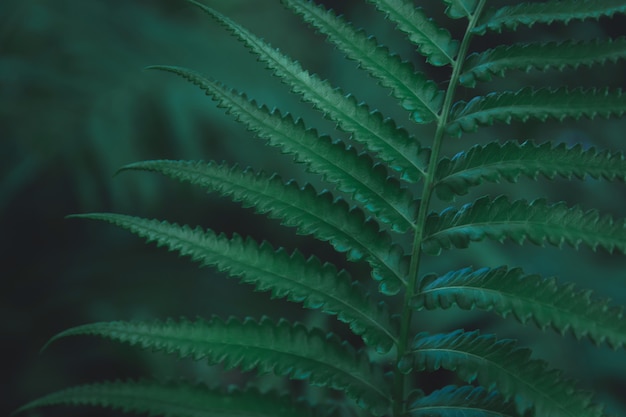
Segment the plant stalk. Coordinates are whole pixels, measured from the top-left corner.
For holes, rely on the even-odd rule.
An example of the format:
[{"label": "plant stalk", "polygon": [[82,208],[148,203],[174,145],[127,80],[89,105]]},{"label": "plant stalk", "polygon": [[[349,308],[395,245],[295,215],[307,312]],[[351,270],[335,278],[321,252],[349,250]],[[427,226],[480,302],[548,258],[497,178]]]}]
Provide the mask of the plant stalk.
[{"label": "plant stalk", "polygon": [[[453,64],[453,72],[447,88],[441,113],[438,119],[426,176],[424,178],[424,183],[418,215],[412,249],[409,273],[409,281],[405,292],[398,350],[397,360],[402,359],[409,349],[409,337],[413,314],[413,310],[410,305],[412,298],[418,295],[421,282],[418,276],[422,252],[421,245],[423,238],[423,233],[434,187],[436,168],[439,159],[445,133],[445,129],[448,122],[463,64],[466,58],[472,36],[472,31],[482,13],[486,0],[480,0],[473,15],[469,17],[469,22],[467,27],[456,58]],[[394,404],[394,415],[398,416],[406,414],[406,376],[396,369],[395,374],[396,378],[395,385],[396,400]]]}]

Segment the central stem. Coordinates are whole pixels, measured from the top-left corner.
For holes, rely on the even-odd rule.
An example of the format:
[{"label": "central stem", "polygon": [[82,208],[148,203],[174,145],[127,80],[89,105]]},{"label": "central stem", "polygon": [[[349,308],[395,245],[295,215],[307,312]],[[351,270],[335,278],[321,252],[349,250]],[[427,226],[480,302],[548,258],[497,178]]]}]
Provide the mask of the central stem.
[{"label": "central stem", "polygon": [[[453,70],[446,92],[442,109],[437,121],[437,127],[434,138],[420,203],[412,249],[408,284],[405,292],[397,358],[399,362],[409,349],[409,338],[413,312],[411,301],[419,292],[420,280],[418,276],[422,252],[421,247],[426,220],[434,187],[436,167],[440,157],[441,149],[455,94],[462,68],[462,64],[466,58],[473,30],[485,4],[486,0],[480,0],[474,12],[469,18],[469,22],[455,60],[452,64]],[[396,379],[396,400],[394,404],[394,415],[398,416],[406,413],[406,376],[396,369],[395,373]]]}]

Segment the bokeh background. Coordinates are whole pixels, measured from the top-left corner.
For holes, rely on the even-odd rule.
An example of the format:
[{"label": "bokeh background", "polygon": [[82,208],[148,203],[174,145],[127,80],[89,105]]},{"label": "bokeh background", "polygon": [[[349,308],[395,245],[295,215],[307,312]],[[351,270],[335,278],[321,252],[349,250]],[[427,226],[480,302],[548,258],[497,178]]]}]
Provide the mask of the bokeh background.
[{"label": "bokeh background", "polygon": [[[67,386],[99,380],[151,376],[164,379],[183,375],[209,384],[240,383],[250,376],[179,360],[85,337],[61,341],[40,354],[39,350],[52,335],[71,326],[94,321],[204,316],[286,317],[341,332],[347,329],[329,319],[267,296],[153,246],[111,226],[63,218],[70,213],[112,211],[157,218],[243,234],[336,262],[369,283],[364,266],[348,264],[327,246],[299,235],[228,201],[153,174],[135,173],[112,174],[124,164],[147,159],[222,159],[324,186],[276,149],[268,149],[194,87],[171,75],[142,69],[151,64],[170,64],[193,68],[221,80],[265,104],[303,117],[308,125],[342,139],[332,125],[270,75],[246,50],[208,17],[180,0],[1,0],[0,5],[0,219],[2,383],[0,413],[6,415],[30,399]],[[389,94],[274,0],[231,0],[210,3],[299,61],[308,68],[398,121],[427,144],[433,128],[413,125]],[[517,339],[586,387],[596,389],[614,413],[626,414],[626,352],[594,347],[586,339],[578,343],[570,334],[562,337],[487,314],[452,311],[424,313],[416,321],[416,330],[440,331],[481,328]],[[451,251],[438,258],[427,258],[427,270],[440,273],[463,266],[524,266],[525,270],[572,281],[626,305],[626,257],[603,252],[483,243],[464,251]],[[448,141],[445,151],[450,156],[472,144],[495,140],[550,140],[614,150],[623,148],[625,120],[582,121],[575,122],[498,126]],[[522,179],[518,185],[489,185],[458,201],[458,205],[489,191],[532,199],[540,196],[598,209],[620,218],[626,216],[624,186],[596,181],[533,181]],[[513,73],[480,87],[479,91],[535,85],[574,85],[624,87],[626,67],[620,62],[576,72]],[[450,73],[426,66],[405,39],[369,5],[359,1],[319,1],[336,9],[438,81],[444,82]],[[624,36],[626,19],[616,17],[583,24],[544,26],[477,40],[475,50],[486,49],[499,40],[553,40]],[[29,413],[33,415],[117,415],[121,413],[89,409],[50,409]],[[463,26],[444,17],[441,2],[421,2],[456,36],[462,36]],[[426,390],[449,377],[444,374],[422,381]],[[258,384],[275,385],[282,383],[266,377]],[[468,98],[477,92],[460,89]]]}]

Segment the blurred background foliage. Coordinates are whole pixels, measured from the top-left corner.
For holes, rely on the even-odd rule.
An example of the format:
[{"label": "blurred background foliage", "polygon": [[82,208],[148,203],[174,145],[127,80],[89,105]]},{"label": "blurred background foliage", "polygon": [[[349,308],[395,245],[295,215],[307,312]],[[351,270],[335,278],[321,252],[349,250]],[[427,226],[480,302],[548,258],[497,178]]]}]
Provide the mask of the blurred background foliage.
[{"label": "blurred background foliage", "polygon": [[[146,65],[166,64],[190,67],[223,81],[263,103],[304,118],[308,125],[342,138],[329,123],[274,78],[242,46],[206,16],[179,0],[0,0],[0,236],[2,259],[2,367],[5,377],[1,413],[6,414],[29,399],[66,386],[98,380],[152,375],[164,378],[182,374],[207,383],[240,383],[247,375],[217,372],[219,367],[174,360],[97,340],[67,340],[40,355],[36,352],[52,334],[71,326],[94,321],[221,315],[287,317],[343,332],[344,326],[253,290],[152,246],[107,225],[64,219],[67,214],[94,211],[115,211],[203,226],[230,233],[237,232],[336,262],[372,285],[363,266],[347,264],[326,245],[301,236],[230,202],[154,175],[133,172],[111,177],[122,165],[144,159],[221,159],[317,184],[321,183],[275,149],[266,148],[190,84],[168,74],[143,71]],[[427,145],[433,127],[412,126],[405,113],[385,91],[273,0],[213,2],[219,9],[321,75],[404,125]],[[625,413],[626,353],[538,330],[486,314],[451,311],[418,315],[416,330],[440,331],[480,327],[537,349],[536,354],[598,391],[614,412]],[[524,266],[526,271],[559,276],[626,305],[626,257],[601,252],[482,243],[464,251],[452,251],[438,258],[428,258],[427,271],[442,272],[464,266]],[[625,120],[497,126],[447,143],[446,152],[450,156],[472,144],[495,140],[551,140],[617,150],[623,148]],[[599,209],[618,217],[626,216],[623,185],[599,182],[533,181],[522,179],[519,185],[491,185],[459,200],[458,205],[488,191],[532,199],[541,196]],[[425,66],[406,40],[370,6],[358,1],[319,1],[334,8],[440,82],[450,77],[448,71]],[[624,87],[625,65],[620,63],[575,72],[514,74],[481,86],[479,92],[525,85],[575,85]],[[506,41],[624,36],[625,19],[618,17],[593,23],[534,28],[503,36]],[[464,28],[444,17],[441,2],[425,2],[430,14],[459,37]],[[79,410],[37,410],[31,415],[78,415]],[[475,43],[477,51],[490,47],[503,37],[488,36]],[[280,384],[268,376],[259,383],[266,386]],[[436,386],[438,376],[424,381],[424,387]],[[90,415],[119,415],[99,410],[89,410]],[[461,89],[460,93],[470,97],[477,92]]]}]

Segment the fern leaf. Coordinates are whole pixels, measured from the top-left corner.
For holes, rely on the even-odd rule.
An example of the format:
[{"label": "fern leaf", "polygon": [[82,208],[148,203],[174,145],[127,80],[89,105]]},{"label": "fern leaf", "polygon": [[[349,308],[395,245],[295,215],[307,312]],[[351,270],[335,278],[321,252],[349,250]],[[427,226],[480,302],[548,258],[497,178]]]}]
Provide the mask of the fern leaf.
[{"label": "fern leaf", "polygon": [[231,197],[236,201],[241,201],[245,207],[253,207],[258,213],[268,213],[271,217],[280,219],[285,226],[297,227],[299,234],[312,235],[321,240],[330,242],[338,252],[346,252],[350,260],[358,260],[364,257],[373,268],[373,275],[376,280],[381,281],[381,291],[390,294],[396,294],[404,284],[408,268],[408,261],[403,251],[398,245],[393,243],[389,233],[381,231],[377,223],[370,219],[366,219],[362,211],[357,208],[350,209],[347,203],[341,199],[334,199],[331,193],[327,191],[318,194],[312,186],[308,184],[301,188],[293,181],[286,184],[276,175],[269,176],[261,172],[256,173],[249,169],[242,171],[236,167],[212,163],[181,161],[148,161],[129,165],[125,169],[139,169],[156,171],[180,181],[185,181]]},{"label": "fern leaf", "polygon": [[261,245],[249,238],[245,239],[238,235],[234,235],[230,239],[223,234],[217,235],[210,230],[196,229],[160,221],[135,218],[128,216],[107,214],[80,216],[110,222],[128,230],[160,246],[165,246],[206,266],[212,266],[234,277],[240,277],[243,282],[254,284],[259,291],[271,291],[274,297],[284,297],[292,301],[301,303],[308,308],[320,309],[327,313],[337,315],[339,319],[349,324],[354,333],[362,336],[365,342],[386,353],[396,341],[394,326],[384,304],[377,305],[364,295],[357,282],[353,283],[347,271],[339,271],[330,263],[323,264],[315,257],[306,258],[297,250],[290,254],[283,249],[276,250],[268,243],[264,241]]},{"label": "fern leaf", "polygon": [[301,96],[338,124],[339,128],[353,135],[353,139],[365,145],[371,152],[375,153],[393,169],[402,173],[404,180],[416,182],[422,178],[428,152],[423,152],[417,140],[409,135],[405,129],[398,128],[392,119],[384,118],[378,111],[370,111],[366,103],[359,103],[354,96],[346,96],[338,89],[332,87],[329,83],[306,71],[297,62],[292,60],[222,14],[193,0],[187,0],[197,6],[227,28],[237,37],[271,69],[277,77],[290,86],[293,91]]},{"label": "fern leaf", "polygon": [[465,386],[459,387],[450,385],[433,392],[427,396],[422,395],[411,403],[408,410],[413,417],[514,417],[518,415],[515,406],[512,402],[505,401],[497,391],[489,391],[482,387]]},{"label": "fern leaf", "polygon": [[438,26],[432,19],[428,18],[422,9],[415,6],[413,2],[409,0],[367,0],[371,3],[378,9],[386,14],[388,19],[395,23],[400,30],[408,35],[408,39],[418,47],[418,51],[427,58],[427,62],[437,66],[452,64],[458,51],[459,46],[457,41],[453,40],[449,32],[445,29]]},{"label": "fern leaf", "polygon": [[603,64],[608,61],[613,62],[626,57],[626,38],[622,38],[604,40],[552,42],[510,45],[502,45],[478,54],[473,54],[468,57],[464,65],[464,71],[460,77],[460,81],[464,86],[474,87],[477,81],[490,81],[493,76],[503,77],[507,70],[522,70],[527,72],[532,69],[545,70],[553,68],[560,70],[567,68],[575,69],[582,65],[590,66],[596,64]]},{"label": "fern leaf", "polygon": [[238,368],[245,372],[254,369],[261,373],[272,372],[278,375],[300,380],[307,379],[311,384],[343,391],[362,407],[369,409],[377,415],[381,415],[388,409],[389,401],[388,383],[383,376],[381,369],[371,363],[363,351],[357,352],[349,345],[316,329],[308,331],[303,325],[294,325],[283,320],[275,323],[265,318],[259,322],[249,319],[242,322],[232,318],[226,322],[215,318],[211,320],[151,322],[103,322],[84,325],[69,329],[53,337],[49,343],[68,336],[91,335],[107,338],[154,351],[162,351],[183,358],[190,357],[196,360],[206,359],[211,363],[221,363],[227,369]]},{"label": "fern leaf", "polygon": [[142,380],[140,381],[115,381],[77,386],[49,394],[21,407],[17,412],[21,412],[40,407],[56,405],[84,405],[104,407],[120,410],[125,413],[142,413],[167,417],[242,416],[276,416],[291,417],[295,415],[310,417],[327,415],[328,414],[303,401],[295,402],[288,398],[270,393],[261,393],[252,389],[244,391],[232,389],[228,391],[210,389],[202,385],[194,385],[184,382],[163,384],[155,381]]},{"label": "fern leaf", "polygon": [[443,0],[448,6],[445,11],[448,16],[453,19],[468,18],[472,16],[476,8],[478,1],[476,0]]},{"label": "fern leaf", "polygon": [[531,27],[535,24],[550,24],[554,22],[562,22],[566,24],[573,20],[598,19],[605,16],[611,16],[616,13],[626,13],[626,6],[622,0],[552,0],[538,3],[522,3],[490,10],[483,15],[473,32],[477,34],[484,34],[487,30],[500,32],[504,29],[515,30],[521,25]]},{"label": "fern leaf", "polygon": [[380,164],[375,165],[370,156],[365,153],[358,154],[354,148],[347,148],[340,142],[333,142],[328,136],[319,136],[315,130],[306,128],[302,120],[295,120],[289,115],[284,116],[276,109],[271,111],[265,106],[258,106],[244,95],[233,91],[216,82],[187,69],[164,66],[155,66],[150,68],[171,72],[183,77],[198,86],[217,101],[219,105],[227,108],[242,123],[272,145],[281,147],[283,152],[295,154],[296,160],[307,164],[310,171],[320,174],[327,180],[338,184],[339,190],[350,193],[382,222],[391,224],[396,231],[405,232],[412,226],[417,210],[413,196],[394,179],[389,177],[387,170]]},{"label": "fern leaf", "polygon": [[331,10],[327,11],[321,6],[315,5],[312,1],[298,0],[283,0],[283,3],[297,13],[302,15],[305,21],[311,24],[317,29],[328,37],[330,41],[350,58],[356,61],[373,76],[379,80],[382,85],[391,89],[394,95],[401,103],[404,108],[412,113],[412,119],[420,123],[428,123],[436,120],[443,103],[443,93],[433,81],[428,80],[424,74],[415,72],[413,67],[410,63],[401,61],[399,55],[391,55],[386,47],[379,45],[374,37],[369,37],[361,30],[356,30],[353,26],[334,14]]},{"label": "fern leaf", "polygon": [[601,407],[592,404],[592,395],[578,389],[572,381],[564,378],[559,371],[549,369],[544,361],[529,359],[532,351],[515,347],[515,342],[511,340],[498,340],[492,335],[479,335],[478,331],[468,332],[458,330],[451,333],[432,335],[422,333],[417,335],[412,346],[412,355],[403,359],[399,365],[404,372],[429,370],[434,371],[442,368],[456,372],[466,382],[476,381],[481,385],[490,388],[495,387],[507,400],[515,397],[518,410],[521,414],[534,407],[535,415],[557,417],[599,417],[603,415]]},{"label": "fern leaf", "polygon": [[566,118],[578,119],[584,116],[591,119],[597,116],[605,117],[620,116],[626,111],[626,97],[620,89],[612,91],[608,89],[577,89],[571,90],[566,88],[552,89],[540,89],[524,88],[516,92],[491,93],[487,95],[474,98],[469,103],[459,102],[453,108],[451,121],[447,128],[448,135],[459,136],[462,131],[467,132],[476,131],[479,126],[490,126],[497,122],[509,123],[513,120],[519,120],[524,122],[530,119],[536,119],[542,121],[552,118],[561,121]]},{"label": "fern leaf", "polygon": [[478,145],[465,152],[461,152],[451,159],[445,158],[438,163],[436,174],[436,193],[441,199],[450,200],[456,195],[465,195],[471,187],[479,185],[484,181],[497,183],[504,179],[515,183],[522,174],[534,180],[541,174],[550,180],[558,176],[568,179],[574,177],[582,179],[587,175],[595,179],[605,179],[611,181],[617,179],[622,181],[626,180],[626,162],[622,152],[597,151],[595,148],[583,149],[581,145],[570,147],[563,143],[553,146],[550,142],[538,145],[528,141],[521,144],[511,141],[503,144],[493,142],[485,146]]},{"label": "fern leaf", "polygon": [[485,268],[474,270],[470,268],[450,272],[439,277],[433,275],[425,279],[419,296],[415,301],[415,308],[448,308],[455,304],[463,309],[470,310],[475,308],[493,312],[503,317],[511,314],[522,323],[533,322],[544,331],[548,326],[563,335],[570,329],[577,339],[587,337],[597,345],[605,342],[615,349],[626,345],[626,321],[623,316],[623,308],[610,307],[610,299],[594,299],[591,291],[576,290],[573,284],[558,285],[555,278],[545,279],[538,275],[526,275],[520,268],[512,269],[501,267],[496,269]]},{"label": "fern leaf", "polygon": [[549,204],[543,199],[537,199],[530,203],[524,200],[510,202],[504,195],[492,200],[486,196],[458,209],[450,208],[439,214],[430,214],[426,222],[423,246],[424,251],[431,254],[439,254],[443,249],[467,247],[471,241],[480,241],[486,238],[503,241],[507,238],[521,245],[526,239],[534,244],[542,246],[546,243],[559,247],[564,243],[576,248],[583,243],[595,251],[599,246],[610,252],[617,251],[626,253],[626,225],[624,220],[615,221],[609,216],[601,217],[596,210],[584,211],[576,206],[571,208],[562,203]]}]

